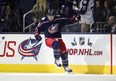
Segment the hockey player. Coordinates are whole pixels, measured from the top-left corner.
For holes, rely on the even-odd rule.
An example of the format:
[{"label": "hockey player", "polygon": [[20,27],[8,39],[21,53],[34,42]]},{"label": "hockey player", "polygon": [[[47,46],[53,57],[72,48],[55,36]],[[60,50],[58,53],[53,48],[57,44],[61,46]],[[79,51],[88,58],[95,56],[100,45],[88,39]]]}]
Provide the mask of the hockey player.
[{"label": "hockey player", "polygon": [[[55,15],[55,11],[52,9],[48,9],[48,12],[46,17],[43,17],[38,25],[35,30],[35,37],[37,40],[41,40],[41,36],[39,35],[41,31],[44,32],[45,36],[45,42],[47,46],[53,49],[54,56],[55,60],[55,64],[58,68],[59,67],[63,66],[64,70],[68,73],[72,73],[72,71],[69,67],[68,64],[69,66],[68,59],[68,55],[66,49],[65,43],[63,41],[61,37],[61,28],[67,23],[68,19],[66,18],[64,18],[60,16]],[[62,60],[62,66],[60,63],[60,57]]]}]

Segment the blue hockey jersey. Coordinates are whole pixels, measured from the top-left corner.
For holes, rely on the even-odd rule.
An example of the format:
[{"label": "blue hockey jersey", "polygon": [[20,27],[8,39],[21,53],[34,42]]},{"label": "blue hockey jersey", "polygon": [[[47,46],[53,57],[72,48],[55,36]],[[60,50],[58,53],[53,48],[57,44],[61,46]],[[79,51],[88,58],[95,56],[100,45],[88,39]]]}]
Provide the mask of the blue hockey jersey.
[{"label": "blue hockey jersey", "polygon": [[[44,32],[45,36],[45,38],[61,38],[61,31],[62,27],[63,27],[70,22],[70,19],[63,17],[59,16],[61,15],[56,15],[52,21],[48,21],[50,20],[46,17],[48,16],[43,17],[38,25],[36,29],[38,29],[39,32]],[[58,31],[52,34],[48,31],[50,30],[50,31],[54,30],[56,30]]]}]

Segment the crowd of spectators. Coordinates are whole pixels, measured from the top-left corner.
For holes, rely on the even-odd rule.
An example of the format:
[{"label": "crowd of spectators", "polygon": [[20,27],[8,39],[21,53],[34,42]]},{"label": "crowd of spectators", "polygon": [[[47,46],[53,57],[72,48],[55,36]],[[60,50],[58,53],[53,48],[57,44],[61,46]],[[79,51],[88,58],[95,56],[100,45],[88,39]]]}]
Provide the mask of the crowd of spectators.
[{"label": "crowd of spectators", "polygon": [[[34,20],[34,22],[38,22],[40,20],[36,19],[37,18],[39,18],[39,19],[46,14],[44,11],[45,10],[49,9],[47,8],[51,8],[55,9],[57,14],[59,14],[59,12],[63,13],[61,12],[67,11],[65,7],[66,7],[67,3],[70,11],[70,12],[67,13],[67,12],[64,13],[66,13],[65,15],[66,17],[67,15],[71,17],[73,16],[73,12],[74,12],[71,7],[73,3],[71,2],[74,0],[0,0],[1,1],[0,5],[0,9],[1,13],[0,18],[1,19],[0,23],[1,27],[0,25],[0,30],[3,32],[22,32],[23,30],[23,15],[28,12],[28,11],[33,10],[33,13],[28,15],[27,17],[26,15],[26,25],[28,25],[32,23]],[[77,2],[78,4],[78,0],[77,0]],[[63,15],[64,17],[64,14],[62,14]],[[62,11],[61,9],[62,7]],[[35,18],[33,17],[37,17]],[[38,6],[40,7],[37,7]]]},{"label": "crowd of spectators", "polygon": [[116,1],[116,0],[96,0],[96,18],[97,22],[107,22],[109,16],[114,15],[116,15],[116,3],[115,5]]},{"label": "crowd of spectators", "polygon": [[[23,15],[27,12],[32,9],[33,6],[36,2],[36,0],[0,0],[1,1],[0,6],[0,13],[1,11],[0,15],[1,13],[0,20],[1,20],[0,23],[0,31],[3,32],[23,32]],[[32,18],[29,14],[26,19],[28,20],[25,22],[30,24],[32,20]]]},{"label": "crowd of spectators", "polygon": [[98,29],[97,27],[98,31],[99,32],[103,32],[110,33],[111,31],[109,30],[112,30],[112,27],[109,23],[109,21],[115,24],[116,24],[116,20],[115,22],[116,18],[116,3],[115,5],[116,1],[116,0],[96,0],[96,21],[98,24]]},{"label": "crowd of spectators", "polygon": [[[0,20],[1,18],[0,25],[0,32],[23,32],[23,15],[29,11],[32,10],[32,14],[28,15],[26,18],[26,25],[28,25],[32,23],[33,22],[34,22],[38,23],[40,18],[46,14],[48,8],[52,8],[56,10],[56,13],[62,15],[62,16],[72,18],[72,19],[75,18],[73,22],[69,24],[71,24],[77,22],[79,22],[80,18],[80,16],[78,12],[74,12],[76,11],[72,8],[73,7],[71,6],[76,5],[79,9],[79,5],[81,0],[6,0],[0,0]],[[99,22],[107,22],[110,15],[111,16],[116,16],[116,0],[96,0],[96,10],[94,14],[96,20],[94,21]],[[75,5],[74,3],[74,1],[77,3]]]}]

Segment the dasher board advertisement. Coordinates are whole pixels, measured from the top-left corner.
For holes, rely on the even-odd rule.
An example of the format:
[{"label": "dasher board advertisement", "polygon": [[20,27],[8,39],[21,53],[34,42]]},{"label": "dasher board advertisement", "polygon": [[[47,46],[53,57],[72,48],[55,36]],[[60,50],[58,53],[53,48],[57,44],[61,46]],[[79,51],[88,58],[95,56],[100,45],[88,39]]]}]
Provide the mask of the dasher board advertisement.
[{"label": "dasher board advertisement", "polygon": [[[45,45],[45,39],[43,34],[41,34],[42,38],[42,40],[37,42],[33,34],[0,34],[0,63],[1,69],[0,71],[26,72],[62,72],[62,70],[53,70],[55,69],[54,64],[53,50]],[[106,34],[100,35],[102,34],[63,34],[62,37],[63,40],[66,45],[69,58],[69,63],[70,65],[73,69],[75,73],[85,73],[88,69],[89,71],[89,67],[92,68],[90,72],[91,72],[95,69],[93,68],[97,68],[103,70],[99,72],[99,70],[95,70],[95,72],[102,73],[110,73],[110,55],[111,51],[110,46],[110,35]],[[8,69],[9,66],[12,69]],[[22,68],[24,69],[21,69]]]}]

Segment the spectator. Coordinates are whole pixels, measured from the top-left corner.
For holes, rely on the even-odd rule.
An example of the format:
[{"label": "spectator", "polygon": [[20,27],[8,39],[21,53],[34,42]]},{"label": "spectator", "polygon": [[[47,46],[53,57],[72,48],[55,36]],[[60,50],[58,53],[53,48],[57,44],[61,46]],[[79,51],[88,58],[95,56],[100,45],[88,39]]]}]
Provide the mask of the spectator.
[{"label": "spectator", "polygon": [[96,21],[98,22],[102,22],[103,20],[103,10],[101,5],[101,1],[100,0],[96,0]]},{"label": "spectator", "polygon": [[20,16],[17,10],[13,9],[13,7],[9,4],[8,3],[5,7],[5,10],[3,11],[2,18],[3,26],[3,30],[1,31],[6,32],[15,32],[13,31],[17,32],[21,31],[20,24]]},{"label": "spectator", "polygon": [[59,0],[58,7],[59,5],[58,14],[59,14],[65,17],[68,17],[68,9],[67,4],[67,0]]},{"label": "spectator", "polygon": [[108,29],[107,27],[106,32],[112,33],[116,33],[116,16],[109,16],[108,21]]},{"label": "spectator", "polygon": [[64,5],[59,5],[61,6],[59,12],[60,15],[64,17],[68,17],[68,8]]},{"label": "spectator", "polygon": [[112,8],[113,10],[112,2],[110,0],[106,0],[104,3],[103,16],[103,21],[106,22],[107,21],[109,16],[112,15],[113,11]]},{"label": "spectator", "polygon": [[80,22],[81,26],[81,32],[90,32],[90,30],[92,27],[94,23],[94,13],[93,15],[94,9],[94,0],[81,0],[81,1],[79,5],[79,10],[77,7],[73,6],[73,9],[78,11],[80,15],[81,19],[79,22]]},{"label": "spectator", "polygon": [[33,6],[32,13],[33,18],[34,22],[38,23],[40,19],[44,16],[45,16],[45,15],[47,8],[47,4],[46,0],[37,0],[36,4]]},{"label": "spectator", "polygon": [[69,10],[68,11],[68,16],[71,18],[73,18],[73,16],[77,15],[77,11],[76,13],[74,9],[73,10],[73,5],[77,6],[77,2],[74,0],[68,0],[68,1],[67,5]]}]

